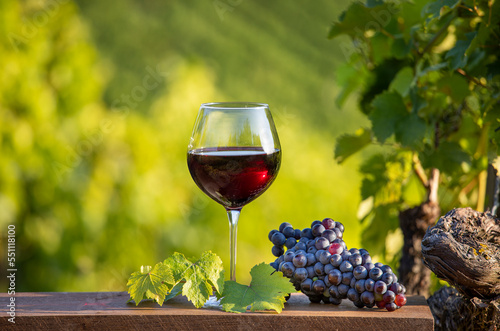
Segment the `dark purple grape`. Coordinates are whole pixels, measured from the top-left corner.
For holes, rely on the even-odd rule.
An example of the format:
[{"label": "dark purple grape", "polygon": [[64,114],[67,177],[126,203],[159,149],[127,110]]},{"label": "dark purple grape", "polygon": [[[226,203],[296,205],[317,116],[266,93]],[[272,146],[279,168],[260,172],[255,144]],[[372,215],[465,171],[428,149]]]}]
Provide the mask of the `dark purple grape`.
[{"label": "dark purple grape", "polygon": [[284,262],[281,267],[281,270],[286,277],[290,278],[292,277],[294,272],[295,272],[295,268],[293,264],[294,263],[288,262]]},{"label": "dark purple grape", "polygon": [[393,272],[392,268],[388,265],[384,265],[381,267],[380,268],[383,272],[384,273],[393,273]]},{"label": "dark purple grape", "polygon": [[282,246],[273,246],[271,250],[273,255],[277,257],[282,256],[284,254],[284,250]]},{"label": "dark purple grape", "polygon": [[313,247],[309,247],[306,252],[309,253],[315,254],[318,250],[317,250],[315,246],[311,246]]},{"label": "dark purple grape", "polygon": [[294,238],[295,234],[295,231],[292,226],[287,226],[281,231],[280,232],[284,234],[286,238]]},{"label": "dark purple grape", "polygon": [[314,237],[312,233],[312,230],[309,228],[305,228],[302,230],[301,237],[309,238],[307,239],[313,239]]},{"label": "dark purple grape", "polygon": [[338,254],[332,254],[330,258],[330,264],[335,267],[339,267],[342,262],[342,257]]},{"label": "dark purple grape", "polygon": [[354,266],[352,267],[358,266],[362,264],[362,256],[358,253],[351,253],[353,254],[349,257],[349,262]]},{"label": "dark purple grape", "polygon": [[361,280],[359,279],[364,279],[367,277],[368,273],[368,272],[364,266],[358,265],[353,270],[353,274],[356,279]]},{"label": "dark purple grape", "polygon": [[304,291],[311,291],[312,289],[312,283],[313,283],[312,279],[308,278],[306,278],[301,284],[301,290]]},{"label": "dark purple grape", "polygon": [[329,243],[332,243],[337,237],[336,238],[336,233],[332,230],[328,229],[324,231],[321,236],[327,239],[328,239]]},{"label": "dark purple grape", "polygon": [[302,233],[300,229],[295,229],[294,232],[294,237],[296,240],[300,240],[301,236],[301,232]]},{"label": "dark purple grape", "polygon": [[364,303],[359,300],[360,301],[356,301],[352,303],[356,306],[356,307],[361,309],[362,308],[365,306]]},{"label": "dark purple grape", "polygon": [[326,287],[328,288],[334,284],[331,284],[328,279],[328,275],[325,275],[323,278],[323,280],[325,284]]},{"label": "dark purple grape", "polygon": [[327,274],[331,271],[336,269],[335,267],[330,264],[326,264],[324,267],[324,273]]},{"label": "dark purple grape", "polygon": [[274,229],[270,231],[268,235],[269,240],[271,241],[272,235],[277,232],[278,232],[280,231]]},{"label": "dark purple grape", "polygon": [[345,272],[343,273],[342,274],[342,284],[348,285],[350,286],[351,281],[353,278],[353,273],[351,272]]},{"label": "dark purple grape", "polygon": [[300,268],[304,268],[307,264],[307,258],[305,254],[297,253],[293,258],[293,263],[295,267]]},{"label": "dark purple grape", "polygon": [[378,262],[376,264],[375,262],[375,267],[380,268],[382,268],[384,265],[382,263]]},{"label": "dark purple grape", "polygon": [[310,239],[312,240],[308,240],[306,243],[306,247],[308,248],[313,247],[315,247],[315,241],[316,243],[315,239]]},{"label": "dark purple grape", "polygon": [[394,279],[394,274],[393,276],[392,272],[385,272],[382,276],[381,280],[387,284],[387,285],[391,285],[393,283]]},{"label": "dark purple grape", "polygon": [[366,262],[363,266],[367,269],[368,272],[375,267],[373,263],[369,262],[367,264]]},{"label": "dark purple grape", "polygon": [[394,303],[389,303],[385,305],[385,308],[389,311],[391,312],[396,310],[397,309],[397,305]]},{"label": "dark purple grape", "polygon": [[375,282],[374,288],[374,292],[377,293],[382,294],[386,293],[387,289],[387,284],[384,282],[380,280],[379,280]]},{"label": "dark purple grape", "polygon": [[294,255],[295,257],[295,252],[294,252],[290,250],[288,250],[284,255],[284,261],[287,262],[292,262]]},{"label": "dark purple grape", "polygon": [[338,287],[339,294],[341,299],[347,298],[347,293],[350,288],[349,286],[344,284],[339,284]]},{"label": "dark purple grape", "polygon": [[337,221],[335,225],[335,228],[339,229],[341,232],[344,232],[344,225],[341,223]]},{"label": "dark purple grape", "polygon": [[315,241],[315,247],[319,250],[323,250],[327,249],[330,245],[330,243],[327,238],[321,237],[317,237]]},{"label": "dark purple grape", "polygon": [[357,280],[356,278],[352,277],[350,284],[349,284],[351,288],[355,288],[355,284]]},{"label": "dark purple grape", "polygon": [[313,291],[318,294],[323,294],[326,288],[325,283],[321,280],[317,279],[319,280],[314,281],[312,287]]},{"label": "dark purple grape", "polygon": [[348,299],[354,302],[359,300],[360,296],[358,292],[353,288],[351,288],[348,290],[347,297]]},{"label": "dark purple grape", "polygon": [[320,254],[325,250],[317,250],[315,254],[316,259],[319,261],[319,258]]},{"label": "dark purple grape", "polygon": [[329,281],[332,285],[339,285],[342,281],[342,273],[337,269],[333,269],[328,273],[328,277]]},{"label": "dark purple grape", "polygon": [[393,291],[388,290],[383,294],[383,298],[384,302],[389,303],[391,303],[395,301],[396,295]]},{"label": "dark purple grape", "polygon": [[306,269],[302,267],[299,267],[295,269],[294,276],[297,281],[302,282],[308,278],[308,273]]},{"label": "dark purple grape", "polygon": [[359,279],[361,280],[357,280],[355,284],[355,288],[359,294],[360,293],[361,293],[365,291],[366,290],[365,287],[365,280],[363,279]]},{"label": "dark purple grape", "polygon": [[312,232],[315,237],[320,237],[325,230],[325,228],[320,222],[319,224],[315,224],[315,225],[311,227]]},{"label": "dark purple grape", "polygon": [[309,295],[308,297],[311,303],[320,303],[323,297],[322,295]]},{"label": "dark purple grape", "polygon": [[371,256],[368,254],[361,254],[362,258],[362,263],[363,265],[367,263],[371,263],[372,261]]},{"label": "dark purple grape", "polygon": [[376,281],[380,280],[383,274],[382,270],[376,266],[369,271],[369,277],[375,281]]},{"label": "dark purple grape", "polygon": [[307,247],[305,243],[304,242],[300,242],[300,241],[296,243],[295,248],[298,250],[302,250],[306,251],[307,249]]},{"label": "dark purple grape", "polygon": [[296,245],[296,241],[295,238],[291,237],[290,237],[288,238],[287,238],[284,245],[289,249],[291,249]]},{"label": "dark purple grape", "polygon": [[353,268],[352,264],[348,261],[343,261],[340,265],[339,269],[343,272],[352,272]]},{"label": "dark purple grape", "polygon": [[326,218],[322,220],[322,224],[325,228],[326,229],[331,229],[335,228],[335,221],[333,219],[329,218]]},{"label": "dark purple grape", "polygon": [[313,266],[309,266],[305,268],[308,272],[308,278],[312,278],[311,279],[316,276],[316,274]]},{"label": "dark purple grape", "polygon": [[340,305],[342,301],[342,299],[331,297],[329,299],[330,303],[336,305]]},{"label": "dark purple grape", "polygon": [[351,254],[359,254],[359,250],[356,248],[350,248],[349,251]]},{"label": "dark purple grape", "polygon": [[369,278],[365,280],[365,289],[368,291],[372,292],[374,288],[375,282],[373,279]]},{"label": "dark purple grape", "polygon": [[316,275],[318,276],[322,276],[324,273],[324,266],[321,262],[317,262],[314,266],[314,270]]},{"label": "dark purple grape", "polygon": [[361,255],[368,254],[369,254],[367,250],[363,248],[361,248],[360,250],[359,248],[359,252]]},{"label": "dark purple grape", "polygon": [[285,227],[289,226],[291,227],[292,225],[291,224],[287,222],[284,222],[280,224],[279,228],[279,232],[281,232],[282,233],[285,228]]},{"label": "dark purple grape", "polygon": [[361,301],[366,305],[374,304],[374,295],[373,293],[368,291],[364,291],[360,296]]},{"label": "dark purple grape", "polygon": [[319,254],[319,260],[322,264],[327,265],[329,265],[330,261],[331,254],[328,251],[324,250]]},{"label": "dark purple grape", "polygon": [[311,266],[315,264],[317,261],[314,254],[310,253],[306,253],[307,265],[307,266]]},{"label": "dark purple grape", "polygon": [[343,261],[348,261],[350,256],[352,255],[349,251],[345,250],[344,250],[342,254],[341,254]]},{"label": "dark purple grape", "polygon": [[401,294],[403,290],[402,286],[398,283],[394,283],[390,285],[389,289],[395,293],[397,294]]},{"label": "dark purple grape", "polygon": [[277,232],[272,235],[271,240],[272,243],[277,246],[283,246],[286,241],[286,238],[282,233],[278,232]]},{"label": "dark purple grape", "polygon": [[272,267],[276,270],[278,270],[278,268],[279,264],[276,262],[271,262],[270,265]]},{"label": "dark purple grape", "polygon": [[336,228],[335,229],[331,229],[335,232],[337,239],[340,239],[340,241],[343,237],[343,233],[340,229]]},{"label": "dark purple grape", "polygon": [[316,220],[312,222],[311,225],[311,230],[313,226],[318,224],[322,224],[321,221],[317,220]]},{"label": "dark purple grape", "polygon": [[333,285],[329,287],[329,292],[331,297],[337,298],[341,298],[340,297],[338,290],[338,287],[335,285]]}]

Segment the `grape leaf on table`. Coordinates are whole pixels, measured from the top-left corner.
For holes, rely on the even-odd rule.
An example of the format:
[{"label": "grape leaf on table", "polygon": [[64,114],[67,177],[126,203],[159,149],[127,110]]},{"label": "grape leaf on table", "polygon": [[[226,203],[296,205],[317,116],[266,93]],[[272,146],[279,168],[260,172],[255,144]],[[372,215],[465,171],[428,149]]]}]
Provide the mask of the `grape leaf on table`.
[{"label": "grape leaf on table", "polygon": [[243,285],[233,281],[226,281],[223,296],[221,303],[224,311],[230,312],[241,313],[246,311],[247,306],[251,305],[251,311],[262,310],[274,310],[279,313],[281,312],[285,302],[285,298],[289,293],[296,292],[294,287],[287,278],[283,277],[281,272],[277,272],[270,266],[264,263],[262,263],[253,267],[250,272],[252,279],[249,286]]},{"label": "grape leaf on table", "polygon": [[224,288],[224,273],[222,261],[216,254],[209,251],[203,253],[200,259],[193,263],[180,253],[175,253],[163,262],[171,271],[176,284],[175,291],[169,294],[168,299],[175,296],[180,293],[180,282],[184,280],[185,282],[182,286],[182,294],[198,308],[202,307],[212,294],[214,288],[219,298]]},{"label": "grape leaf on table", "polygon": [[157,263],[151,270],[151,267],[141,267],[141,271],[133,272],[129,279],[127,285],[131,300],[134,300],[137,306],[143,299],[153,299],[160,305],[162,305],[165,297],[174,283],[174,278],[171,271],[163,263]]}]

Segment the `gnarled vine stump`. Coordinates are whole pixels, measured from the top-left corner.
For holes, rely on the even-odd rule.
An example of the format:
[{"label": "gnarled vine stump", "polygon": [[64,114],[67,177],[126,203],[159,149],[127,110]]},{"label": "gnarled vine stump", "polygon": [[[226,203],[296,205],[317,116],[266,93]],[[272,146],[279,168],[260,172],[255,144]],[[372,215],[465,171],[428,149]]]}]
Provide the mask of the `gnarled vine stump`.
[{"label": "gnarled vine stump", "polygon": [[450,329],[483,330],[487,329],[496,330],[500,328],[500,220],[489,213],[483,213],[475,211],[470,208],[459,208],[451,211],[439,219],[438,223],[433,227],[428,229],[422,241],[422,254],[425,265],[430,269],[440,278],[446,281],[457,289],[442,289],[429,299],[429,304],[435,317],[437,329]]}]

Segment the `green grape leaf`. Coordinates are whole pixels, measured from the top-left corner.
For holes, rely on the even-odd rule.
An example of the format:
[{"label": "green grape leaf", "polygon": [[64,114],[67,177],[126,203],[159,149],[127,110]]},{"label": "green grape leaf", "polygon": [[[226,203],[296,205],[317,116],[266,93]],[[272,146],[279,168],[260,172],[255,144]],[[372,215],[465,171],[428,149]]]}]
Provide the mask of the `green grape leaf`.
[{"label": "green grape leaf", "polygon": [[127,285],[131,300],[135,301],[137,306],[143,299],[154,299],[159,305],[163,304],[165,296],[170,291],[170,286],[174,284],[174,278],[170,269],[162,263],[160,262],[151,269],[150,267],[141,267],[141,271],[133,272],[129,279]]},{"label": "green grape leaf", "polygon": [[426,136],[428,128],[426,122],[415,113],[412,113],[402,119],[396,123],[395,133],[396,141],[400,142],[402,146],[407,147],[417,148],[423,146],[424,139]]},{"label": "green grape leaf", "polygon": [[389,87],[389,90],[398,92],[401,96],[405,97],[408,95],[410,88],[413,84],[414,80],[413,69],[410,67],[404,67],[398,72],[392,81]]},{"label": "green grape leaf", "polygon": [[438,17],[442,16],[446,13],[450,11],[449,10],[454,8],[460,1],[461,0],[437,0],[429,3],[426,9],[426,13],[431,15],[431,17]]},{"label": "green grape leaf", "polygon": [[396,124],[403,119],[408,116],[408,112],[400,94],[396,92],[384,92],[378,95],[372,102],[373,109],[369,116],[372,123],[372,129],[374,134],[378,141],[382,143],[396,131]]},{"label": "green grape leaf", "polygon": [[371,142],[371,131],[362,128],[357,130],[355,134],[346,134],[339,137],[336,142],[335,151],[335,160],[339,163],[343,162],[350,156],[354,154],[366,146]]},{"label": "green grape leaf", "polygon": [[449,62],[450,69],[453,70],[464,67],[467,63],[468,57],[466,52],[475,36],[476,36],[477,32],[471,32],[465,34],[467,40],[457,40],[454,47],[448,51],[445,57]]},{"label": "green grape leaf", "polygon": [[202,307],[212,294],[214,288],[218,297],[222,293],[224,286],[224,273],[222,261],[216,254],[209,251],[203,253],[200,259],[193,263],[180,253],[175,253],[164,261],[165,265],[170,268],[175,279],[176,283],[184,280],[185,282],[182,287],[182,294],[198,308]]},{"label": "green grape leaf", "polygon": [[469,154],[467,154],[457,142],[449,141],[443,141],[437,149],[421,154],[422,165],[426,168],[436,168],[447,174],[453,175],[462,172],[462,163],[471,164],[471,158]]},{"label": "green grape leaf", "polygon": [[276,272],[272,267],[265,263],[261,263],[253,267],[250,272],[252,279],[249,286],[243,285],[233,281],[226,281],[223,296],[221,303],[224,311],[230,312],[241,313],[247,311],[247,306],[251,305],[251,311],[264,310],[274,310],[279,313],[283,310],[285,298],[289,293],[296,292],[295,288],[287,278],[283,277],[281,272]]},{"label": "green grape leaf", "polygon": [[[378,27],[380,30],[380,25],[376,19],[381,11],[384,10],[385,6],[376,6],[377,10],[374,8],[369,8],[362,3],[358,2],[353,2],[346,11],[343,12],[339,18],[339,22],[334,22],[329,31],[328,38],[331,39],[336,37],[341,34],[345,34],[353,36],[364,34],[366,28],[373,28]],[[386,19],[385,16],[379,19]]]},{"label": "green grape leaf", "polygon": [[166,296],[164,300],[165,301],[167,301],[173,298],[182,293],[182,289],[184,284],[183,282],[179,282],[172,288]]},{"label": "green grape leaf", "polygon": [[469,86],[467,79],[460,75],[456,74],[446,75],[439,80],[436,85],[439,90],[449,96],[452,100],[458,104],[462,102],[470,93]]}]

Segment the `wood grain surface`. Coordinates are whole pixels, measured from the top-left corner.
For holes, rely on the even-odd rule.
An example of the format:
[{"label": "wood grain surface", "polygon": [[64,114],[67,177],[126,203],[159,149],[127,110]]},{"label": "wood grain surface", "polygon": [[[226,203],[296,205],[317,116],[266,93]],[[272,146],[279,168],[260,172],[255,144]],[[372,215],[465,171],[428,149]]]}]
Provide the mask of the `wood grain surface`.
[{"label": "wood grain surface", "polygon": [[340,306],[309,303],[308,297],[300,293],[293,294],[280,315],[274,312],[249,312],[241,314],[228,313],[215,309],[197,309],[183,297],[174,298],[162,306],[152,302],[143,302],[138,306],[126,301],[130,298],[126,292],[54,292],[50,293],[16,293],[16,313],[15,324],[8,321],[6,306],[10,297],[5,293],[0,294],[0,303],[2,307],[0,319],[0,330],[139,330],[143,329],[154,330],[281,330],[364,330],[433,330],[434,320],[423,296],[409,296],[407,305],[394,312],[377,309],[358,309],[349,300],[344,300]]}]

